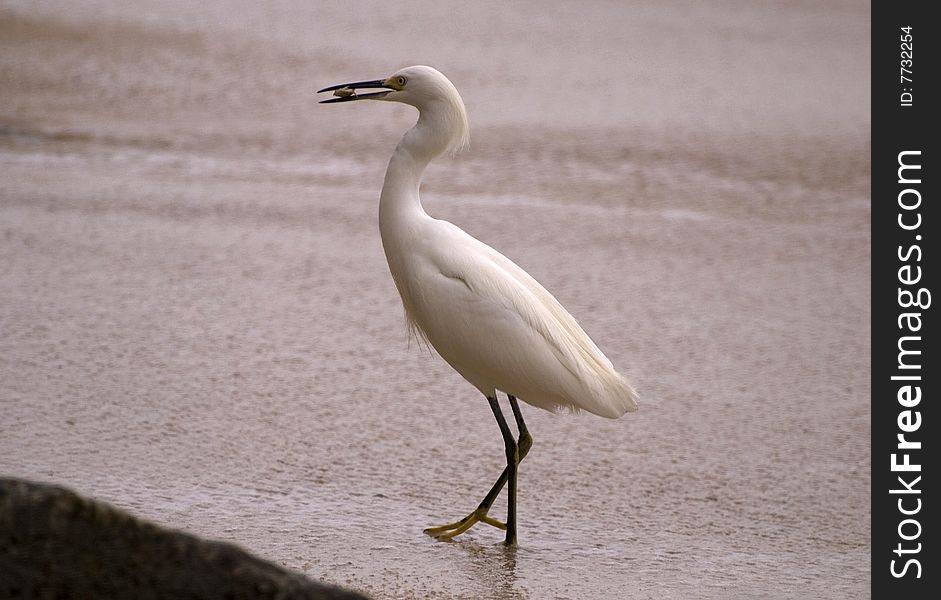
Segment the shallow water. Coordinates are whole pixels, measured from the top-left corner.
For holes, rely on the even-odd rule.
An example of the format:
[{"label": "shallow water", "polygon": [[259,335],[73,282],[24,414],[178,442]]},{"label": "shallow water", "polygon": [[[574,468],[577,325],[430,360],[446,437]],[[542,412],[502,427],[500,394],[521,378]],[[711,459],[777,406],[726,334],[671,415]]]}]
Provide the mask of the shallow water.
[{"label": "shallow water", "polygon": [[[861,3],[759,5],[750,2],[593,4],[573,15],[567,4],[476,8],[420,4],[334,7],[284,0],[270,3],[0,2],[0,473],[66,484],[154,520],[243,546],[280,564],[384,598],[525,598],[852,597],[869,593],[869,384],[869,4]],[[422,193],[429,213],[453,221],[521,264],[561,300],[642,394],[641,410],[616,421],[523,409],[536,445],[521,467],[520,548],[505,550],[498,531],[479,526],[454,543],[435,542],[421,528],[464,516],[502,470],[502,441],[485,400],[438,358],[406,341],[402,312],[377,238],[376,202],[388,153],[414,118],[406,107],[379,105],[316,106],[313,90],[335,82],[375,77],[416,61],[434,63],[454,80],[467,102],[474,133],[469,151],[432,164]]]}]

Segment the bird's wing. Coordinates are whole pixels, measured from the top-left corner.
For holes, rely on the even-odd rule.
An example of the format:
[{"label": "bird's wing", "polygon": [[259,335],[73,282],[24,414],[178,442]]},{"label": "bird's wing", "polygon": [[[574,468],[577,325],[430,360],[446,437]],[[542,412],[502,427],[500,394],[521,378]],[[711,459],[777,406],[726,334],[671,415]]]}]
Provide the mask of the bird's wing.
[{"label": "bird's wing", "polygon": [[[462,281],[471,294],[514,313],[547,343],[562,366],[586,386],[593,395],[610,396],[618,416],[624,412],[636,409],[636,393],[566,309],[537,281],[524,270],[502,254],[450,223],[446,223],[447,238],[452,251],[437,253],[435,264],[443,275]],[[450,247],[442,244],[435,247],[444,248]]]}]

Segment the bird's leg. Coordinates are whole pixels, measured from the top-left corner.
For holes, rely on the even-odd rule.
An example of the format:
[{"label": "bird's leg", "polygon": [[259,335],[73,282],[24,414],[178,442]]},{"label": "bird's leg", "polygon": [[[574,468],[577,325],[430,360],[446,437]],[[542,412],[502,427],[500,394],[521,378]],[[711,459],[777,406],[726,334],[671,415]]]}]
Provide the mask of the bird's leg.
[{"label": "bird's leg", "polygon": [[[511,468],[508,464],[476,510],[457,522],[425,529],[424,533],[443,539],[449,539],[461,534],[478,522],[484,522],[500,529],[506,529],[508,525],[488,515],[489,510],[508,480]],[[519,439],[516,443],[518,450],[518,462],[526,456],[533,443],[532,437],[528,431],[523,421],[519,406],[516,398],[508,395],[519,431]],[[493,410],[502,417],[495,399],[487,398]]]},{"label": "bird's leg", "polygon": [[518,465],[528,452],[532,445],[532,437],[525,425],[517,399],[513,396],[508,394],[508,398],[516,421],[519,433],[519,440],[515,442],[501,412],[497,417],[506,443],[508,478],[509,487],[508,492],[507,533],[505,543],[509,545],[515,545],[517,541],[516,524],[517,478]]},{"label": "bird's leg", "polygon": [[505,545],[515,545],[517,540],[516,521],[517,486],[519,455],[518,446],[495,398],[490,400],[491,407],[497,420],[504,438],[507,462],[508,476],[508,497]]},{"label": "bird's leg", "polygon": [[[423,532],[441,539],[450,539],[466,531],[478,522],[484,522],[500,529],[506,529],[506,524],[488,515],[493,503],[506,484],[509,476],[509,466],[507,466],[476,509],[461,520],[439,526],[426,528]],[[491,408],[498,417],[498,424],[502,420],[501,432],[506,425],[496,397],[488,397]]]},{"label": "bird's leg", "polygon": [[522,461],[528,453],[533,443],[533,439],[524,422],[517,399],[513,396],[508,394],[508,398],[515,418],[519,433],[518,443],[519,455],[519,461]]},{"label": "bird's leg", "polygon": [[[507,394],[515,418],[519,434],[518,440],[514,445],[514,461],[511,469],[510,456],[510,447],[508,442],[507,449],[508,465],[506,469],[510,469],[507,526],[507,535],[505,543],[509,545],[516,544],[516,499],[517,469],[518,465],[528,453],[533,443],[533,439],[526,426],[517,400],[514,396]],[[504,436],[506,440],[508,427],[504,431]],[[512,437],[507,438],[512,442]]]}]

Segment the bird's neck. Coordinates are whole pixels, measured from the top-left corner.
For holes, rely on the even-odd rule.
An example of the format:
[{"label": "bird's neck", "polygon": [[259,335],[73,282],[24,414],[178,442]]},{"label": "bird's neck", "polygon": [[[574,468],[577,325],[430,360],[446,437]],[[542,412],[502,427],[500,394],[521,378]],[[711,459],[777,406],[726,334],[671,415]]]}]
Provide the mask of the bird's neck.
[{"label": "bird's neck", "polygon": [[419,190],[423,173],[429,163],[446,150],[451,141],[445,133],[445,128],[437,126],[433,115],[422,112],[416,125],[405,134],[390,158],[380,198],[379,213],[380,229],[384,244],[388,244],[392,236],[401,237],[408,223],[426,214],[421,206]]}]

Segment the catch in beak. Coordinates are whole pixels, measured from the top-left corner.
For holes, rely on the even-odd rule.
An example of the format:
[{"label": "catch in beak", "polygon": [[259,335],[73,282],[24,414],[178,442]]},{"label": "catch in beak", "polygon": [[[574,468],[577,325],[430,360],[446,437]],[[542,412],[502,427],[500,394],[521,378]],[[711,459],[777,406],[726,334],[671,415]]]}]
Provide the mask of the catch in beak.
[{"label": "catch in beak", "polygon": [[[396,87],[388,80],[372,80],[334,85],[318,90],[318,93],[333,91],[335,97],[320,101],[320,103],[328,103],[345,102],[366,99],[381,99],[391,92],[396,91]],[[363,89],[374,89],[381,87],[382,91],[359,94],[356,90]]]}]

